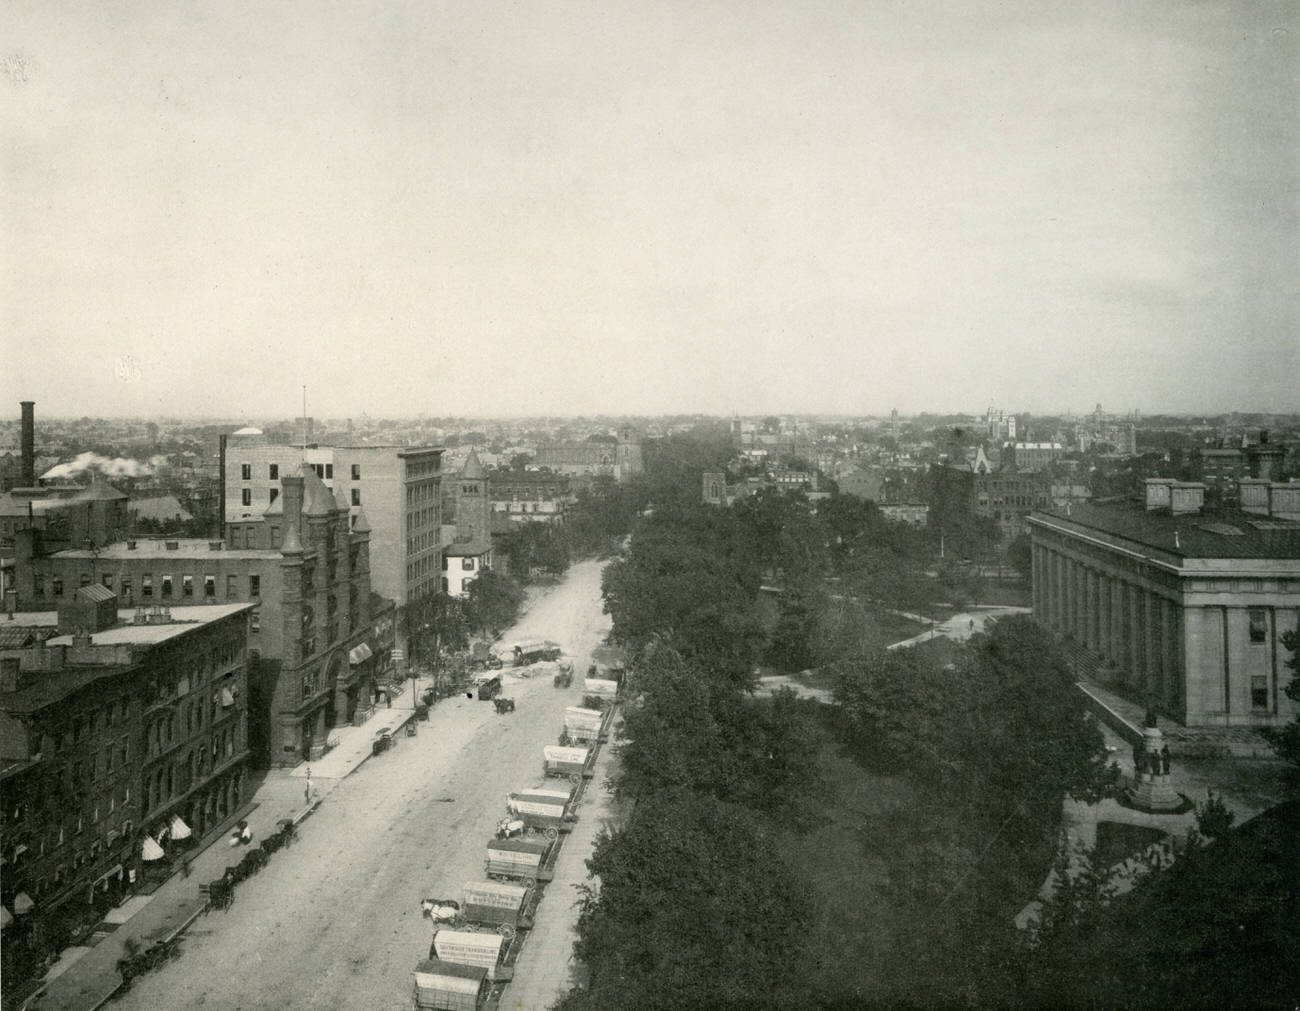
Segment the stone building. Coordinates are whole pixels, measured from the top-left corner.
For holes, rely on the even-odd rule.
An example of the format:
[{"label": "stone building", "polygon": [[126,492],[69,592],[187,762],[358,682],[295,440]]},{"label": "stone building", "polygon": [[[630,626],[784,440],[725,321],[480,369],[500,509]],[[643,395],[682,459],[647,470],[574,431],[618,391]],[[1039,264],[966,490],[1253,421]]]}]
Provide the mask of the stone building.
[{"label": "stone building", "polygon": [[494,517],[503,517],[512,523],[527,522],[544,522],[561,525],[564,521],[568,505],[571,499],[570,479],[564,475],[543,471],[524,470],[520,471],[493,471],[488,476],[488,492]]},{"label": "stone building", "polygon": [[22,978],[141,883],[157,860],[165,860],[184,839],[211,831],[246,800],[248,671],[247,644],[250,602],[181,608],[118,608],[115,593],[95,583],[70,593],[57,611],[19,613],[3,626],[0,645],[0,783],[5,815],[0,821],[0,849],[4,860],[0,900],[14,919],[4,930],[4,972]]},{"label": "stone building", "polygon": [[622,483],[643,472],[644,467],[639,437],[632,428],[625,426],[619,430],[616,442],[567,442],[538,444],[535,458],[536,465],[561,474],[586,477],[609,476]]},{"label": "stone building", "polygon": [[1280,726],[1296,715],[1297,705],[1285,696],[1288,653],[1280,639],[1300,618],[1300,484],[1257,483],[1252,511],[1203,512],[1204,484],[1153,478],[1147,482],[1146,508],[1128,503],[1075,505],[1068,513],[1042,512],[1031,517],[1034,614],[1039,622],[1098,655],[1114,671],[1115,688],[1187,726]]},{"label": "stone building", "polygon": [[240,602],[257,604],[250,621],[252,735],[257,762],[288,766],[323,753],[330,728],[363,719],[373,708],[379,679],[390,657],[379,653],[372,623],[376,601],[370,587],[367,513],[359,507],[354,515],[341,490],[332,494],[310,464],[301,464],[297,474],[280,473],[282,492],[260,515],[240,516],[227,523],[225,540],[176,539],[120,541],[92,549],[45,550],[39,535],[18,535],[15,581],[23,608],[47,608],[80,586],[98,584],[114,590],[125,603],[179,607]]},{"label": "stone building", "polygon": [[259,429],[243,429],[227,437],[224,462],[225,520],[234,523],[261,516],[274,506],[280,493],[280,475],[294,473],[305,462],[354,516],[363,509],[370,529],[369,550],[373,590],[401,605],[437,591],[440,576],[439,533],[442,522],[440,494],[443,448],[435,446],[296,446],[270,443]]}]

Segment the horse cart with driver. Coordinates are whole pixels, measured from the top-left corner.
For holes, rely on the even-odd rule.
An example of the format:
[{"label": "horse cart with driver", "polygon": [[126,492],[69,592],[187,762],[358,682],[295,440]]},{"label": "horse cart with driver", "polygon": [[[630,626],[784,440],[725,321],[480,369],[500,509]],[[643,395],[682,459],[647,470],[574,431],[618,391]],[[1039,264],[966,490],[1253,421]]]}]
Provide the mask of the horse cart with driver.
[{"label": "horse cart with driver", "polygon": [[549,778],[565,778],[575,785],[594,776],[594,749],[582,747],[565,747],[554,745],[545,745],[543,749],[543,774]]},{"label": "horse cart with driver", "polygon": [[552,880],[554,875],[554,864],[560,850],[553,840],[540,836],[518,836],[513,838],[494,838],[488,842],[484,872],[488,880],[521,882],[525,887]]}]

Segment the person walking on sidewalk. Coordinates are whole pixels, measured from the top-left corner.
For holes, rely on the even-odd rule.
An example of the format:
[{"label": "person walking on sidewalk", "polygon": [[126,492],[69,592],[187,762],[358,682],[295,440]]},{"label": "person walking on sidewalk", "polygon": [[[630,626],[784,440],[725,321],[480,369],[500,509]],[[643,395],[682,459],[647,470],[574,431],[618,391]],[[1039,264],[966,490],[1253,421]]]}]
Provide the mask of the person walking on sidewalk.
[{"label": "person walking on sidewalk", "polygon": [[312,776],[311,767],[308,765],[306,772],[305,795],[305,801],[308,805],[311,803],[313,790],[312,785]]}]

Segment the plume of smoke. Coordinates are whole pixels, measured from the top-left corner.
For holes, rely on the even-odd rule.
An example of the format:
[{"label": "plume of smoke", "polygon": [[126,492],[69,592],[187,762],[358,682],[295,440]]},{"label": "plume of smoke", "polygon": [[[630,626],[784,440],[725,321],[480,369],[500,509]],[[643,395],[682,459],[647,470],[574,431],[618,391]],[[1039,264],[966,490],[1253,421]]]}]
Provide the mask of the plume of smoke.
[{"label": "plume of smoke", "polygon": [[109,477],[124,477],[139,478],[153,474],[161,457],[154,457],[148,463],[128,458],[108,458],[96,453],[87,451],[80,454],[71,461],[56,465],[41,476],[43,481],[70,478],[88,471],[97,471]]}]

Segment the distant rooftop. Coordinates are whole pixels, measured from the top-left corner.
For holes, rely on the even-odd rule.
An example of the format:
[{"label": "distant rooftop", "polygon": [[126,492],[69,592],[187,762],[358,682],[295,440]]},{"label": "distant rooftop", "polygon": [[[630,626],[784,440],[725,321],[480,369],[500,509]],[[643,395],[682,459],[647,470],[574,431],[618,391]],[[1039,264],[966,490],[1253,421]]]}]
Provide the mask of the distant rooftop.
[{"label": "distant rooftop", "polygon": [[[56,552],[51,556],[56,558],[127,559],[133,558],[208,557],[218,556],[242,559],[279,558],[279,549],[229,549],[224,542],[193,538],[164,538],[115,542],[98,549],[66,549]],[[168,548],[167,544],[175,544],[176,548]],[[241,518],[240,523],[249,521]]]}]

